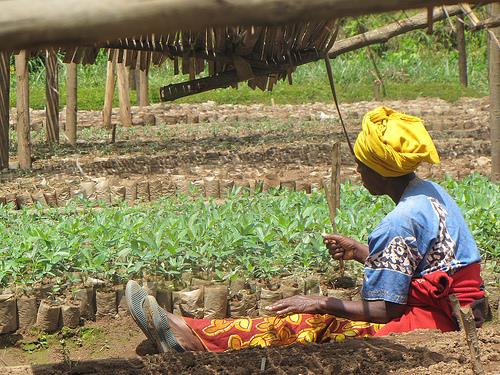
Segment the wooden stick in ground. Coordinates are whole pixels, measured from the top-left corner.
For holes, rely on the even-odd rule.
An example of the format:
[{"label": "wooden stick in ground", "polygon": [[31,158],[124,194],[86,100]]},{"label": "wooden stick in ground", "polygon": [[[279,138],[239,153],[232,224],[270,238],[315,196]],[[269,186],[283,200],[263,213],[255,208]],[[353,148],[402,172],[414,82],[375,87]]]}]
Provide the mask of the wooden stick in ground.
[{"label": "wooden stick in ground", "polygon": [[10,54],[6,52],[0,52],[0,170],[4,169],[9,167],[9,121],[10,103],[9,99],[10,89],[10,64],[9,62]]},{"label": "wooden stick in ground", "polygon": [[48,49],[46,53],[45,65],[46,69],[46,115],[47,143],[59,143],[59,98],[58,75],[58,66],[57,55],[54,49]]},{"label": "wooden stick in ground", "polygon": [[31,169],[31,151],[30,128],[29,95],[29,82],[27,60],[27,52],[23,50],[15,56],[16,76],[16,95],[17,117],[17,130],[18,152],[19,169]]},{"label": "wooden stick in ground", "polygon": [[458,299],[455,295],[451,295],[449,298],[455,316],[459,324],[460,329],[465,332],[466,339],[471,355],[472,368],[475,375],[485,375],[484,369],[480,360],[480,351],[474,317],[470,306],[461,307]]},{"label": "wooden stick in ground", "polygon": [[458,14],[456,20],[456,25],[457,47],[459,57],[458,61],[459,65],[459,71],[460,81],[463,87],[467,87],[468,85],[467,57],[465,35],[464,18],[462,14]]},{"label": "wooden stick in ground", "polygon": [[115,76],[116,56],[115,52],[113,59],[107,63],[107,76],[105,88],[105,93],[103,113],[103,127],[110,129],[111,127],[112,108],[113,104],[113,100],[115,85]]},{"label": "wooden stick in ground", "polygon": [[132,126],[131,109],[130,99],[129,92],[128,69],[123,62],[121,63],[117,63],[118,92],[119,96],[120,108],[120,115],[122,126],[127,127]]},{"label": "wooden stick in ground", "polygon": [[67,64],[67,82],[66,87],[67,91],[66,110],[66,122],[65,133],[69,143],[73,146],[77,145],[76,144],[77,134],[77,66],[75,63]]},{"label": "wooden stick in ground", "polygon": [[[500,181],[500,50],[497,46],[492,38],[490,38],[489,53],[489,75],[490,97],[490,111],[491,115],[490,119],[490,123],[492,155],[492,178],[496,181]],[[491,16],[496,16],[500,15],[500,3],[490,4],[490,12]],[[492,32],[500,39],[500,26],[490,30]]]},{"label": "wooden stick in ground", "polygon": [[[332,224],[333,233],[336,233],[336,225],[335,223],[336,211],[340,206],[340,169],[341,165],[340,142],[334,142],[332,150],[332,159],[331,166],[332,170],[330,179],[329,183],[325,183],[325,192],[327,200],[329,211],[330,220]],[[345,272],[344,260],[340,258],[339,262],[340,268],[340,276],[343,277]]]}]

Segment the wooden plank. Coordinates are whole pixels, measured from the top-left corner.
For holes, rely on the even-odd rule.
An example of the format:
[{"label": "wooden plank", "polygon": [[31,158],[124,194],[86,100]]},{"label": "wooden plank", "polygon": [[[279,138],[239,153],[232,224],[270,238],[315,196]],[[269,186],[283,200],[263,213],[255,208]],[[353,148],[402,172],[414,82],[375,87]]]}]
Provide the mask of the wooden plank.
[{"label": "wooden plank", "polygon": [[117,66],[118,93],[120,105],[120,118],[123,126],[128,127],[132,126],[131,109],[129,91],[128,70],[124,63],[118,63]]},{"label": "wooden plank", "polygon": [[23,50],[15,57],[16,73],[16,94],[17,116],[17,129],[18,151],[18,160],[20,169],[31,169],[31,151],[30,128],[29,97],[29,81],[27,61],[27,52]]},{"label": "wooden plank", "polygon": [[58,75],[58,66],[57,55],[54,49],[47,49],[45,57],[46,79],[46,119],[47,141],[49,143],[59,143],[59,98]]},{"label": "wooden plank", "polygon": [[[0,16],[0,48],[5,50],[50,45],[81,45],[137,35],[160,34],[178,30],[187,30],[200,31],[210,26],[257,25],[280,25],[307,20],[313,21],[351,16],[441,5],[458,4],[456,0],[387,0],[382,2],[375,0],[356,1],[348,0],[244,0],[223,1],[203,0],[195,1],[157,0],[144,5],[144,0],[85,0],[3,0]],[[469,0],[473,3],[487,3],[492,1]]]},{"label": "wooden plank", "polygon": [[66,109],[66,121],[65,134],[67,138],[68,143],[74,146],[76,145],[77,133],[77,65],[74,63],[66,64],[67,68],[67,77],[66,88],[67,92]]},{"label": "wooden plank", "polygon": [[9,64],[10,54],[6,52],[0,52],[0,170],[2,170],[9,167],[9,121],[10,103],[9,99],[10,95],[10,62]]},{"label": "wooden plank", "polygon": [[103,113],[103,127],[107,128],[111,128],[111,120],[112,112],[113,100],[115,85],[115,69],[116,65],[117,53],[113,53],[112,59],[107,64],[107,76],[105,89],[105,93]]}]

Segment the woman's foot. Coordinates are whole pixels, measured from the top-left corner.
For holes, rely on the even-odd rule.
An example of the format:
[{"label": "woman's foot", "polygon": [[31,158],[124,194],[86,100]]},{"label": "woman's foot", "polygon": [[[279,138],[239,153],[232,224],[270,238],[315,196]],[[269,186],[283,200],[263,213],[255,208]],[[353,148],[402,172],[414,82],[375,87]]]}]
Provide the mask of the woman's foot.
[{"label": "woman's foot", "polygon": [[160,352],[166,352],[173,349],[179,352],[186,351],[205,351],[204,347],[200,341],[182,318],[166,311],[160,307],[154,297],[148,296],[144,302],[144,309],[147,321],[148,332],[151,332],[154,341],[157,347]]}]

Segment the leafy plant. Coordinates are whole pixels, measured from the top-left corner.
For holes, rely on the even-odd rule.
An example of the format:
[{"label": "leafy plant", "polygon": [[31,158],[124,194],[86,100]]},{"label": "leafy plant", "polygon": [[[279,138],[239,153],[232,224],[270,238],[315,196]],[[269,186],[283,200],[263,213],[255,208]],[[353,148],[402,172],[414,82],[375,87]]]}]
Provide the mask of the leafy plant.
[{"label": "leafy plant", "polygon": [[[321,233],[331,231],[327,205],[323,192],[306,193],[275,190],[251,195],[236,188],[223,202],[210,201],[183,196],[162,199],[149,205],[129,207],[125,204],[101,209],[80,208],[75,215],[76,205],[70,205],[61,210],[24,209],[16,213],[0,206],[0,284],[34,285],[49,277],[56,287],[52,292],[55,296],[63,285],[91,276],[119,283],[131,278],[144,276],[179,279],[184,272],[213,276],[222,280],[244,275],[266,279],[281,275],[313,271],[326,272],[332,263],[322,241]],[[500,208],[496,204],[500,186],[477,174],[458,181],[447,178],[442,183],[459,204],[485,259],[491,260],[498,270],[500,255],[498,241]],[[341,188],[342,203],[336,219],[337,231],[364,242],[377,223],[395,206],[389,198],[374,198],[363,187],[346,182]]]}]

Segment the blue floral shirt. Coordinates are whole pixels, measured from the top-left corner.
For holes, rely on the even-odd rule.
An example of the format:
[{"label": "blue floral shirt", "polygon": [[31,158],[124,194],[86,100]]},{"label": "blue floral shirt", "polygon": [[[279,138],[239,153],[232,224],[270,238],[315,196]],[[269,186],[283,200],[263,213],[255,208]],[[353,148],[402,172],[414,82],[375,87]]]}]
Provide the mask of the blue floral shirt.
[{"label": "blue floral shirt", "polygon": [[368,238],[369,255],[365,263],[365,271],[362,294],[364,300],[382,300],[399,304],[406,304],[411,280],[438,270],[452,274],[462,267],[481,261],[478,248],[457,205],[444,189],[435,183],[415,177],[409,184],[396,208],[384,218]]}]

